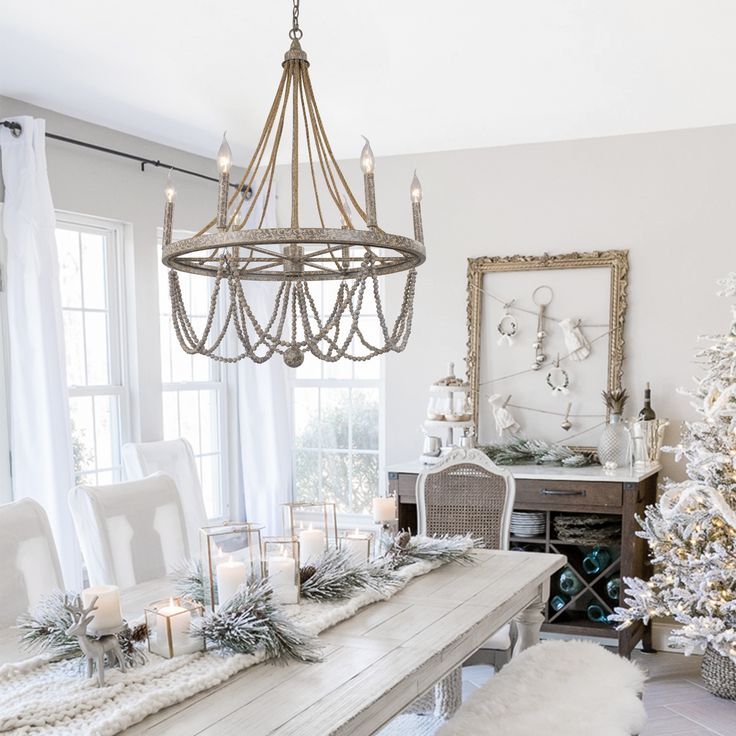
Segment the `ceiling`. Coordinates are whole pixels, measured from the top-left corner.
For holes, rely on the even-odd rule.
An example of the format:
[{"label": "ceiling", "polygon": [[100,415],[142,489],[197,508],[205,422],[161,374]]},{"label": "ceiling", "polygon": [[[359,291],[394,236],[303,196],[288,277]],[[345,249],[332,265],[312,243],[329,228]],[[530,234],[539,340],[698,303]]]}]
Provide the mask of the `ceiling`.
[{"label": "ceiling", "polygon": [[[310,57],[313,85],[336,155],[356,158],[362,145],[361,134],[369,135],[376,155],[458,149],[736,123],[736,4],[730,0],[618,0],[614,2],[575,0],[372,0],[360,3],[343,0],[304,0],[301,11],[302,43]],[[239,163],[256,142],[275,91],[291,19],[289,0],[128,0],[117,4],[96,0],[5,2],[0,17],[0,93],[66,114],[200,154],[213,155],[225,128]]]}]

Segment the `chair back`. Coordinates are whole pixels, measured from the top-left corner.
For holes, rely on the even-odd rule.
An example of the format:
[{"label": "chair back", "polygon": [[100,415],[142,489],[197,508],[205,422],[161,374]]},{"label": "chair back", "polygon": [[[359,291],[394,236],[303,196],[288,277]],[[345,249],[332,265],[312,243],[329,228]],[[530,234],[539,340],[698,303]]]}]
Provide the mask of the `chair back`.
[{"label": "chair back", "polygon": [[6,627],[14,624],[18,615],[33,608],[41,597],[57,589],[62,590],[64,585],[56,547],[46,513],[36,501],[27,498],[0,506],[0,558],[3,572],[0,576],[0,627]]},{"label": "chair back", "polygon": [[482,451],[475,449],[458,449],[449,453],[443,461],[421,473],[417,480],[418,533],[430,536],[448,534],[472,534],[483,539],[485,548],[507,550],[509,546],[509,530],[515,495],[515,482],[510,472],[495,465]]},{"label": "chair back", "polygon": [[167,575],[190,556],[185,518],[177,487],[173,479],[159,472],[140,480],[102,486],[78,486],[70,491],[69,502],[91,585],[112,584],[124,588]]},{"label": "chair back", "polygon": [[124,445],[122,451],[125,472],[127,480],[138,480],[159,472],[170,476],[176,484],[184,512],[190,550],[197,550],[199,543],[199,530],[208,524],[201,484],[192,447],[185,438],[145,443],[129,443]]}]

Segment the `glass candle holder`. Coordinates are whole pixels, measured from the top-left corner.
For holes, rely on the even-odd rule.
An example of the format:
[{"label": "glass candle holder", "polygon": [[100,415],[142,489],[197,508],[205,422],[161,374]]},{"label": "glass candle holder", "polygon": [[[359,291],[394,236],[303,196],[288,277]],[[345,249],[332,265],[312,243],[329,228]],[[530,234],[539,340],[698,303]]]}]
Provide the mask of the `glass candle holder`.
[{"label": "glass candle holder", "polygon": [[261,546],[261,534],[262,526],[247,522],[239,522],[205,527],[200,530],[201,562],[202,560],[205,605],[212,611],[234,596],[240,586],[251,578],[260,578],[262,571]]},{"label": "glass candle holder", "polygon": [[264,574],[271,586],[274,601],[281,604],[295,604],[299,602],[300,596],[300,544],[297,537],[265,537],[263,541],[263,562]]},{"label": "glass candle holder", "polygon": [[371,557],[373,538],[373,534],[360,531],[358,528],[353,531],[344,532],[339,536],[338,543],[339,549],[349,553],[351,560],[356,564],[362,564],[370,561]]},{"label": "glass candle holder", "polygon": [[331,547],[336,548],[338,543],[336,508],[335,504],[330,502],[293,502],[282,505],[284,516],[284,531],[286,537],[295,537],[299,540],[301,564],[304,564],[316,558]]},{"label": "glass candle holder", "polygon": [[205,640],[203,636],[190,634],[192,624],[204,614],[203,606],[188,599],[175,597],[154,602],[144,609],[149,651],[162,657],[168,658],[205,650]]}]

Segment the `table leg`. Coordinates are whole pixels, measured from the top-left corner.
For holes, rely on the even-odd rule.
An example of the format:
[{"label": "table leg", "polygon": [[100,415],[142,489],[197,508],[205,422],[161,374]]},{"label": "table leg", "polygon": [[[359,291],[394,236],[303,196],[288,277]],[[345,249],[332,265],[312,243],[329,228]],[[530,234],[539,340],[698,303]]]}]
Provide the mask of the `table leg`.
[{"label": "table leg", "polygon": [[544,609],[549,593],[549,581],[540,587],[539,593],[533,602],[516,616],[515,620],[517,631],[517,640],[512,653],[515,655],[526,649],[539,643],[539,638],[542,625],[544,621]]}]

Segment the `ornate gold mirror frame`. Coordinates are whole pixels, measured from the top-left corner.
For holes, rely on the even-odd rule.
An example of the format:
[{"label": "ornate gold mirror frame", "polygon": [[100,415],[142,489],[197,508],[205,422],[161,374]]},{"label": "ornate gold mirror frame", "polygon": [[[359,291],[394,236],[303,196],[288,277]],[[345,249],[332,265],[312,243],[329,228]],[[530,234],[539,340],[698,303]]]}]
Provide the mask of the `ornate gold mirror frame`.
[{"label": "ornate gold mirror frame", "polygon": [[[499,379],[488,378],[489,365],[481,365],[481,358],[492,364],[494,351],[504,349],[496,345],[501,330],[494,324],[482,324],[484,311],[489,315],[490,303],[484,308],[484,297],[489,296],[497,302],[502,301],[484,285],[484,276],[495,273],[529,272],[528,286],[524,293],[527,300],[533,288],[545,283],[544,272],[571,269],[610,269],[610,292],[607,310],[608,330],[597,336],[601,341],[607,334],[608,346],[607,385],[595,386],[595,397],[600,396],[600,391],[620,386],[622,382],[624,350],[624,326],[627,301],[628,250],[610,250],[556,255],[531,256],[481,257],[468,260],[468,273],[467,315],[468,337],[466,362],[471,391],[473,418],[479,440],[486,444],[488,440],[488,429],[479,425],[480,403],[486,393],[502,393],[496,388],[490,389],[488,385],[504,380],[505,376]],[[523,344],[529,352],[529,359],[523,372],[528,374],[536,359],[531,349],[536,331],[527,321]],[[544,382],[545,371],[555,364],[555,355],[549,355],[537,373]],[[590,442],[594,426],[582,433]],[[522,425],[522,433],[535,439],[533,431],[526,431]],[[553,406],[564,408],[568,403],[563,400]],[[605,320],[604,305],[596,307]],[[606,415],[601,401],[599,410],[601,415]],[[523,402],[523,396],[515,396],[516,401]],[[574,317],[581,315],[567,314],[559,316]],[[569,432],[571,441],[577,433]],[[602,284],[604,279],[598,276],[597,280]],[[561,438],[541,438],[557,441]],[[571,288],[575,288],[575,282],[571,280]],[[503,390],[508,391],[511,387],[506,385]],[[587,386],[589,395],[593,387]],[[601,383],[606,379],[600,374]]]}]

